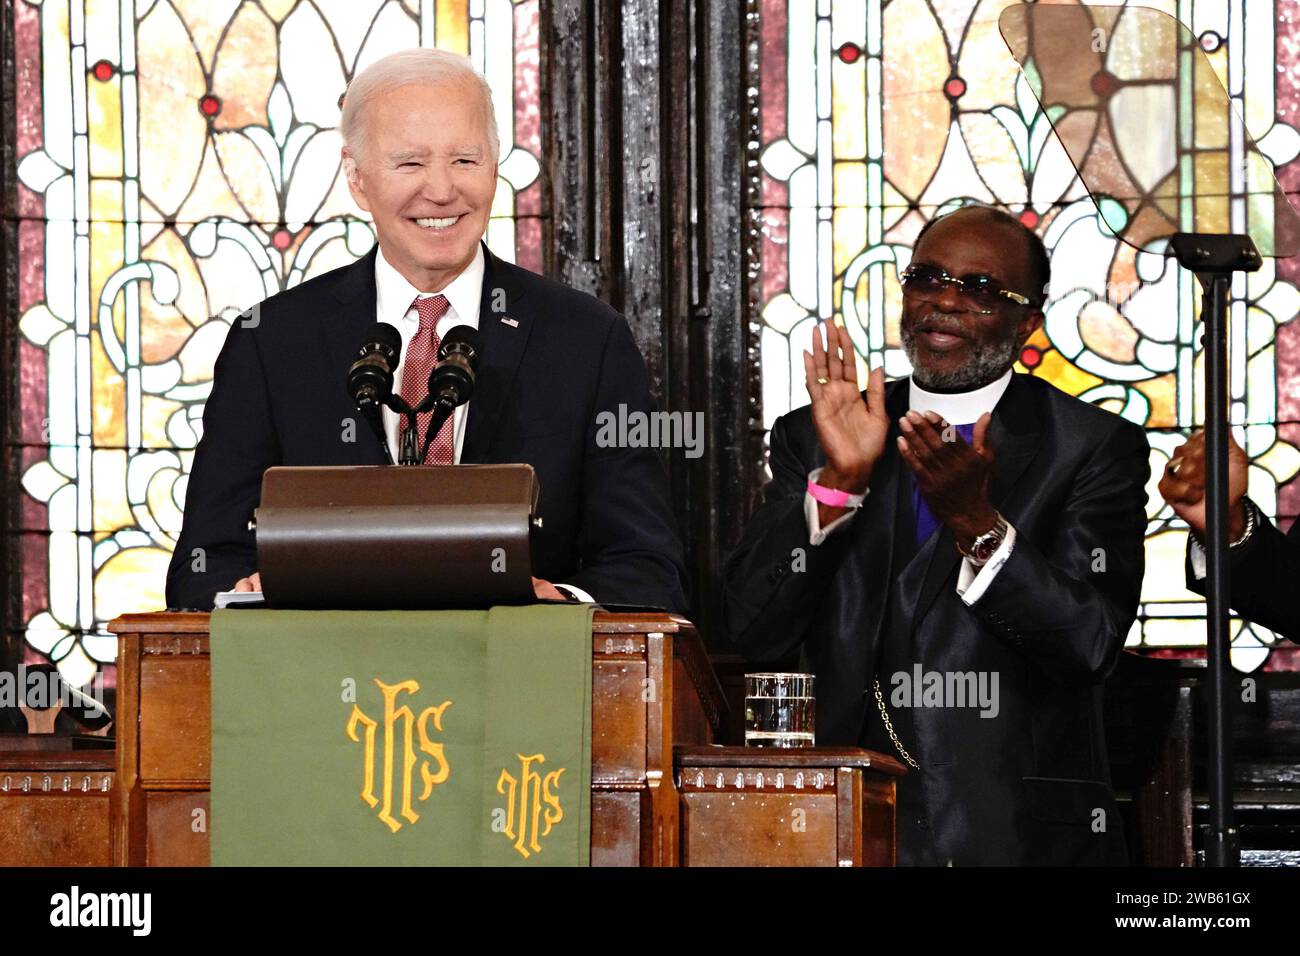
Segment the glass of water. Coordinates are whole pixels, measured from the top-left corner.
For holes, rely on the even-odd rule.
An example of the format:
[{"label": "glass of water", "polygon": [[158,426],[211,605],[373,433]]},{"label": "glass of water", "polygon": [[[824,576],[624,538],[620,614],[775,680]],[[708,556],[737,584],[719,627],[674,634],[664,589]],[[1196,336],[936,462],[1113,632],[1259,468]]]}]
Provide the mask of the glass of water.
[{"label": "glass of water", "polygon": [[814,674],[769,672],[746,674],[746,702],[745,742],[747,746],[793,748],[815,746],[815,711]]}]

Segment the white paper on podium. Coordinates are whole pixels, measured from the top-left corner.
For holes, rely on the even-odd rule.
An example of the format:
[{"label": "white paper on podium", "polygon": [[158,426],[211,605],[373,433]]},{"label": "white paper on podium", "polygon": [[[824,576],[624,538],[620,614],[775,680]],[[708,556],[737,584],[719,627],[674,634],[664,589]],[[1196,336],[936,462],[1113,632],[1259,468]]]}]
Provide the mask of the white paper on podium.
[{"label": "white paper on podium", "polygon": [[264,597],[261,591],[225,591],[216,593],[214,603],[214,610],[234,605],[244,605],[264,603]]}]

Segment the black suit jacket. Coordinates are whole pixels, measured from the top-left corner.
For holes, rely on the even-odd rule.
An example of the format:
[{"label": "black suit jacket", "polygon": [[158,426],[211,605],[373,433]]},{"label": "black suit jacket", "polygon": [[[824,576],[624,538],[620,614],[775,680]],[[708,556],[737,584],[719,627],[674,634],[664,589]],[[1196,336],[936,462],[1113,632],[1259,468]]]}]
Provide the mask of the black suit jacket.
[{"label": "black suit jacket", "polygon": [[[1300,642],[1300,603],[1293,591],[1300,579],[1300,519],[1293,523],[1288,534],[1284,535],[1276,526],[1266,520],[1259,524],[1247,542],[1238,549],[1229,551],[1229,602],[1232,609],[1249,620],[1256,622],[1293,641]],[[1205,581],[1195,576],[1190,559],[1190,538],[1186,571],[1188,588],[1199,594],[1205,595]]]},{"label": "black suit jacket", "polygon": [[[484,355],[468,410],[462,463],[529,463],[536,469],[541,489],[538,511],[544,522],[532,535],[532,572],[539,577],[580,587],[601,602],[651,605],[684,611],[685,570],[662,465],[654,448],[597,447],[595,417],[602,410],[650,410],[647,374],[625,319],[597,299],[497,259],[487,250],[479,328]],[[257,569],[255,538],[246,525],[260,499],[262,473],[273,465],[383,465],[382,445],[345,393],[345,377],[364,335],[376,325],[375,251],[357,261],[263,301],[255,322],[235,320],[219,356],[188,485],[183,529],[168,572],[167,599],[171,607],[209,608],[214,595]]]},{"label": "black suit jacket", "polygon": [[860,512],[819,546],[811,546],[803,505],[808,473],[824,463],[807,405],[777,420],[771,434],[771,482],[725,572],[725,628],[741,653],[754,660],[773,660],[800,648],[803,665],[816,674],[818,744],[888,743],[872,692],[873,679],[878,675],[889,707],[896,673],[918,663],[925,672],[998,674],[998,714],[989,719],[972,707],[889,708],[902,742],[922,767],[900,782],[899,854],[901,862],[975,864],[1116,863],[1124,860],[1122,833],[1112,794],[1103,732],[1101,682],[1113,668],[1134,618],[1142,579],[1148,445],[1142,429],[1031,377],[1016,375],[995,409],[988,436],[996,458],[990,491],[994,504],[1017,530],[1014,552],[972,607],[956,594],[960,557],[946,526],[919,547],[915,543],[911,474],[896,452],[897,420],[908,410],[907,380],[886,386],[891,432]]}]

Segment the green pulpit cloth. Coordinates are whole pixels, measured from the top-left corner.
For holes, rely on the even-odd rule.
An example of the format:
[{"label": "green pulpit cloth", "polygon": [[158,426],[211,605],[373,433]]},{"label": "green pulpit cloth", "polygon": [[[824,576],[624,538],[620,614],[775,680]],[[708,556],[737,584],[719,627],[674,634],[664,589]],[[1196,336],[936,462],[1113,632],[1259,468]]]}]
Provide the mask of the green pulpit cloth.
[{"label": "green pulpit cloth", "polygon": [[471,611],[327,611],[217,610],[211,617],[212,719],[211,861],[213,865],[588,865],[590,854],[592,605],[536,606]]}]

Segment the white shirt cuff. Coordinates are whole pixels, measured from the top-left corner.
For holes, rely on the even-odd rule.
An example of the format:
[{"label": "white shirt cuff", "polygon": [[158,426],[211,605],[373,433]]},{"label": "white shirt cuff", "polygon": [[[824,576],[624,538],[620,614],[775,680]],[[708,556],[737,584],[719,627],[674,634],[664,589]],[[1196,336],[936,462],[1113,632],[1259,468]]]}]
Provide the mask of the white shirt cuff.
[{"label": "white shirt cuff", "polygon": [[1206,577],[1207,569],[1207,556],[1205,550],[1199,542],[1189,534],[1189,556],[1194,576],[1198,580],[1202,580]]},{"label": "white shirt cuff", "polygon": [[1007,534],[988,562],[980,568],[976,568],[969,558],[962,558],[956,590],[966,605],[971,606],[978,601],[1010,557],[1014,546],[1016,534],[1014,527],[1008,524]]},{"label": "white shirt cuff", "polygon": [[566,593],[582,603],[597,603],[591,595],[580,588],[570,584],[562,584],[558,583],[554,585],[558,590]]},{"label": "white shirt cuff", "polygon": [[[819,503],[811,494],[806,491],[804,499],[804,510],[810,537],[810,545],[817,546],[824,542],[829,536],[849,522],[859,509],[854,508],[832,521],[823,529],[820,524]],[[818,468],[809,473],[809,480],[816,482],[820,475],[823,468]],[[869,493],[869,489],[862,494]]]}]

